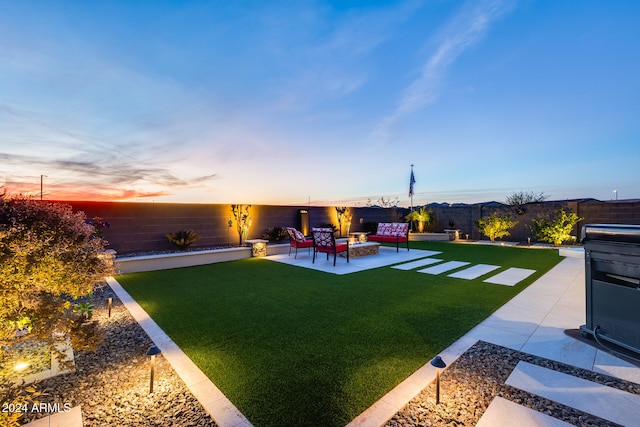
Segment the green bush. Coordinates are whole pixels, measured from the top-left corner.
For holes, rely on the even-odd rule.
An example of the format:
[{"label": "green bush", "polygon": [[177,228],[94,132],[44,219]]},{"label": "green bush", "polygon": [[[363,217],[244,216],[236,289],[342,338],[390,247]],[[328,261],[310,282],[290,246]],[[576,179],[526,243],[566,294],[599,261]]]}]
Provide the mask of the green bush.
[{"label": "green bush", "polygon": [[179,230],[179,231],[172,233],[167,234],[166,236],[172,244],[176,245],[179,249],[183,250],[185,249],[194,242],[198,240],[200,237],[197,233],[192,230]]},{"label": "green bush", "polygon": [[425,225],[431,225],[434,221],[434,214],[431,212],[426,210],[426,207],[420,207],[419,209],[411,211],[405,218],[408,221],[413,221],[417,222],[418,228],[418,232],[423,233]]},{"label": "green bush", "polygon": [[511,235],[510,234],[509,230],[517,224],[517,221],[512,220],[509,215],[498,216],[495,212],[485,220],[486,219],[480,219],[475,222],[476,226],[481,233],[489,238],[493,243],[496,238],[500,238]]},{"label": "green bush", "polygon": [[560,245],[565,242],[572,240],[571,233],[575,224],[584,219],[573,213],[568,214],[562,208],[555,212],[555,218],[542,218],[539,220],[533,219],[531,229],[534,235],[540,240],[552,243],[556,246]]}]

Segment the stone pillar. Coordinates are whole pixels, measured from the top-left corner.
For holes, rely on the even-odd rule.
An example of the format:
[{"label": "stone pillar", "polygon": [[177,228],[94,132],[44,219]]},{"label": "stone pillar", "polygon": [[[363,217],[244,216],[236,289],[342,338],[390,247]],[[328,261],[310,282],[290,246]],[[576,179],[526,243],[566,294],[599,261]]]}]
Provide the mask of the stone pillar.
[{"label": "stone pillar", "polygon": [[258,239],[249,239],[244,242],[252,247],[252,257],[265,257],[267,254],[267,246],[268,240]]}]

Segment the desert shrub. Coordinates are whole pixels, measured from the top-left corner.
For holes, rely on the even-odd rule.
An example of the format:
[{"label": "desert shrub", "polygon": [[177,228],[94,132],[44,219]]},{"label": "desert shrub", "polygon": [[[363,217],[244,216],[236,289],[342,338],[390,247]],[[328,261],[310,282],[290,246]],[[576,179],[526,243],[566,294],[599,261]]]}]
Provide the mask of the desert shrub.
[{"label": "desert shrub", "polygon": [[509,230],[517,224],[509,215],[498,216],[495,212],[493,214],[485,219],[480,219],[475,222],[476,226],[481,233],[489,238],[493,243],[496,238],[500,238],[511,235],[510,234]]},{"label": "desert shrub", "polygon": [[180,230],[175,232],[167,234],[166,236],[170,242],[179,248],[179,249],[184,250],[189,246],[200,238],[198,234],[192,230]]},{"label": "desert shrub", "polygon": [[[19,343],[29,340],[40,342],[57,355],[64,365],[70,362],[54,347],[57,341],[68,339],[74,351],[95,350],[101,338],[95,326],[86,316],[94,286],[113,272],[113,265],[102,256],[106,243],[87,222],[84,213],[72,211],[71,206],[59,203],[47,203],[22,197],[13,199],[0,197],[0,293],[2,301],[0,305],[0,359],[4,360],[20,347]],[[2,425],[9,425],[15,421],[2,415],[0,419]],[[1,394],[5,403],[11,401],[3,388]]]},{"label": "desert shrub", "polygon": [[573,213],[567,213],[562,208],[555,212],[555,218],[542,218],[539,220],[533,219],[532,222],[531,229],[535,236],[540,240],[552,243],[556,246],[560,245],[565,242],[572,240],[571,233],[575,224],[584,219]]},{"label": "desert shrub", "polygon": [[289,236],[287,231],[285,227],[275,226],[277,227],[271,227],[266,230],[262,237],[262,238],[271,242],[280,242]]},{"label": "desert shrub", "polygon": [[362,231],[372,233],[372,234],[376,233],[378,225],[378,223],[373,221],[367,221],[363,222],[361,227]]}]

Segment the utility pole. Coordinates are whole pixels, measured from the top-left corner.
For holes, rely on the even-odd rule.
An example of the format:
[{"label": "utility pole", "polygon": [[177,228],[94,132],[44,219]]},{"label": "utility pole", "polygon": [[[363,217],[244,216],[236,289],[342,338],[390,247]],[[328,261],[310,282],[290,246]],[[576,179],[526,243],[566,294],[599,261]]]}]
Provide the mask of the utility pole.
[{"label": "utility pole", "polygon": [[40,175],[40,199],[42,202],[43,198],[43,178],[47,176],[44,175]]}]

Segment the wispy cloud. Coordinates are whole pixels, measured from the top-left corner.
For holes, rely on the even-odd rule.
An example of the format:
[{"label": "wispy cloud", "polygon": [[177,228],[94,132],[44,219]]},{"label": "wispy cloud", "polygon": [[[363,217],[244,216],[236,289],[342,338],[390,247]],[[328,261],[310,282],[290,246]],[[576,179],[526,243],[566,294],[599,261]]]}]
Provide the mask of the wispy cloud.
[{"label": "wispy cloud", "polygon": [[307,37],[307,43],[294,46],[291,53],[292,72],[283,86],[283,93],[271,104],[269,110],[289,112],[311,109],[318,103],[331,99],[340,99],[350,95],[362,88],[369,80],[371,72],[367,65],[368,58],[375,53],[377,47],[389,40],[394,34],[421,6],[424,1],[418,0],[409,0],[389,7],[359,8],[340,14],[335,15],[330,11],[318,11],[302,35],[289,34],[289,38]]},{"label": "wispy cloud", "polygon": [[416,78],[403,90],[396,108],[384,118],[375,133],[388,140],[390,128],[402,118],[435,102],[441,95],[441,87],[446,77],[447,70],[456,59],[472,46],[479,42],[484,37],[495,22],[515,6],[515,2],[511,0],[494,0],[476,1],[472,0],[463,5],[456,15],[446,23],[430,42],[435,46],[431,54],[423,64]]}]

